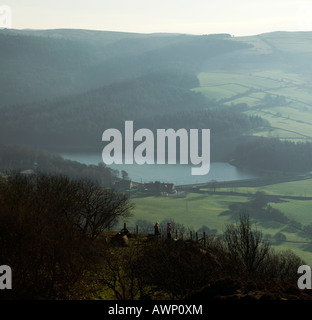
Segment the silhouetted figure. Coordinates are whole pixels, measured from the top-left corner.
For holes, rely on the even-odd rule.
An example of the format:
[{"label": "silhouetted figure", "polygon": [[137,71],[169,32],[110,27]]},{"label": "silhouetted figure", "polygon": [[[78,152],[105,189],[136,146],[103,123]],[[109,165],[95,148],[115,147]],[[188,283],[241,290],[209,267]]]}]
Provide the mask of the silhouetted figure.
[{"label": "silhouetted figure", "polygon": [[170,239],[171,239],[171,222],[168,222],[167,227],[167,238]]},{"label": "silhouetted figure", "polygon": [[155,226],[154,227],[155,240],[158,241],[158,240],[160,236],[159,222],[156,222]]}]

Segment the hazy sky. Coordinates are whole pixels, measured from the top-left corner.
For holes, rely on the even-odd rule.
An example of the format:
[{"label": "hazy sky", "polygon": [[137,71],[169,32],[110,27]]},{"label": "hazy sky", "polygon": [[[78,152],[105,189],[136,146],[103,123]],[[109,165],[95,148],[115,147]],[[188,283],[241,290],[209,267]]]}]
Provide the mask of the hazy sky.
[{"label": "hazy sky", "polygon": [[273,31],[312,31],[312,1],[280,0],[219,0],[215,1],[205,0],[93,0],[86,1],[72,0],[8,0],[4,2],[0,2],[0,6],[7,5],[12,9],[12,27],[16,29],[30,28],[35,29],[70,28],[148,33],[155,32],[173,32],[197,34],[222,33],[229,33],[233,35],[250,35]]}]

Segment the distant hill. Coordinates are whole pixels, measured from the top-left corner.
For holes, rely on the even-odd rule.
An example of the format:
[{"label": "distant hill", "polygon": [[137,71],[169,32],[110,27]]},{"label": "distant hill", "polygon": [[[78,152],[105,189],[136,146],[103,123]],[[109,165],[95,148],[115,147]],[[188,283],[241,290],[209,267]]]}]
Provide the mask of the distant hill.
[{"label": "distant hill", "polygon": [[311,45],[312,37],[312,32],[273,32],[253,36],[237,37],[230,39],[242,43],[251,45],[243,50],[232,52],[224,51],[223,53],[211,59],[207,60],[202,69],[203,72],[214,71],[218,71],[229,72],[233,71],[241,73],[244,72],[256,72],[262,70],[282,70],[287,73],[295,73],[304,75],[311,79],[311,73],[312,67],[309,62],[312,57],[312,49]]},{"label": "distant hill", "polygon": [[103,131],[109,128],[116,128],[123,132],[125,120],[133,120],[135,129],[148,128],[156,133],[157,128],[172,128],[176,130],[180,128],[208,128],[212,130],[213,157],[219,154],[226,158],[229,150],[229,145],[233,145],[233,139],[238,140],[241,134],[266,124],[258,117],[250,117],[241,113],[218,110],[219,104],[208,100],[202,94],[189,90],[198,85],[198,78],[190,73],[168,73],[152,74],[134,79],[109,85],[83,93],[74,95],[45,102],[30,103],[23,105],[3,107],[1,118],[3,123],[0,129],[0,142],[4,144],[29,145],[55,150],[62,149],[88,150],[93,147],[98,150],[103,144],[101,140]]},{"label": "distant hill", "polygon": [[90,90],[111,83],[147,74],[151,71],[160,70],[198,68],[204,60],[223,51],[232,51],[247,46],[243,44],[219,39],[188,35],[160,34],[140,34],[98,31],[62,29],[58,30],[0,30],[0,66],[1,70],[0,81],[2,91],[1,106],[44,100]]},{"label": "distant hill", "polygon": [[212,130],[212,157],[216,160],[229,160],[235,153],[235,148],[246,141],[247,135],[261,135],[282,134],[285,139],[310,139],[312,120],[311,114],[312,90],[310,85],[312,49],[311,44],[312,32],[277,32],[246,37],[233,37],[227,34],[205,35],[167,34],[146,34],[66,29],[52,30],[0,30],[0,57],[1,113],[0,144],[19,144],[56,149],[73,147],[83,149],[101,146],[101,135],[105,129],[113,127],[122,129],[125,120],[134,120],[136,128],[146,127],[152,130],[159,128],[208,128]]}]

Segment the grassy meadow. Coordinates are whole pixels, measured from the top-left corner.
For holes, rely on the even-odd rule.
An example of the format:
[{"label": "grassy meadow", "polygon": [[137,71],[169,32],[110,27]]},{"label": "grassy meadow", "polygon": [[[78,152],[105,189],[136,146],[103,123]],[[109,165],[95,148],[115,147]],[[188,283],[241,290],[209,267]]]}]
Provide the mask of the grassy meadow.
[{"label": "grassy meadow", "polygon": [[[196,231],[203,226],[207,226],[210,230],[216,230],[218,234],[222,234],[227,224],[238,221],[229,215],[221,214],[229,210],[229,204],[246,202],[250,200],[251,195],[259,191],[263,192],[268,195],[274,195],[285,196],[282,202],[269,202],[270,206],[279,210],[288,218],[297,222],[305,226],[312,225],[312,200],[300,200],[287,198],[287,196],[296,197],[312,197],[312,179],[287,182],[256,186],[252,187],[248,186],[241,186],[221,187],[216,189],[217,193],[202,194],[194,192],[188,192],[185,198],[163,197],[150,196],[142,197],[132,197],[135,207],[133,211],[133,217],[128,220],[129,226],[134,226],[137,220],[146,220],[153,224],[157,221],[161,221],[170,218],[186,227],[187,233],[191,230]],[[305,234],[299,232],[295,232],[289,225],[272,221],[261,221],[251,220],[263,234],[271,243],[273,248],[277,250],[285,250],[290,249],[308,263],[312,263],[311,239]],[[274,235],[281,233],[286,237],[286,241],[276,243],[274,240]],[[217,192],[232,192],[228,195],[220,194]],[[204,184],[200,190],[209,190]],[[238,193],[238,195],[232,195],[233,192]]]},{"label": "grassy meadow", "polygon": [[[257,115],[269,121],[270,125],[269,127],[254,133],[256,135],[277,137],[294,141],[312,141],[312,86],[303,76],[282,71],[276,70],[263,71],[246,73],[213,72],[209,73],[200,73],[198,76],[200,86],[192,90],[200,92],[210,99],[222,102],[230,108],[234,108],[238,104],[246,104],[247,108],[245,113],[251,115]],[[273,99],[281,98],[277,104],[274,100],[272,103],[265,100],[268,96]]]},{"label": "grassy meadow", "polygon": [[229,196],[225,197],[221,195],[206,195],[194,193],[188,193],[185,198],[163,197],[150,196],[146,197],[134,198],[133,200],[136,206],[133,212],[134,216],[130,224],[135,223],[135,220],[140,219],[147,220],[153,223],[164,220],[168,218],[171,218],[177,222],[184,224],[189,229],[196,230],[205,225],[212,229],[216,229],[222,232],[224,225],[228,222],[228,218],[219,216],[220,213],[227,210],[229,205],[233,202],[242,202],[246,201],[246,197]]}]

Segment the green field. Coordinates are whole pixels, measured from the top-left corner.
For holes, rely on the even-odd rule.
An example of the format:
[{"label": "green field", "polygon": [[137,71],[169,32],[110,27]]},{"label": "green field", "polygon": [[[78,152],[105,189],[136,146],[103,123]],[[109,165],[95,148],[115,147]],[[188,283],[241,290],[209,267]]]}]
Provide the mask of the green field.
[{"label": "green field", "polygon": [[295,196],[304,197],[312,197],[312,179],[305,179],[305,180],[285,182],[262,186],[248,187],[237,187],[219,188],[218,191],[226,191],[231,192],[229,191],[248,193],[254,193],[258,191],[262,191],[267,194],[274,195]]},{"label": "green field", "polygon": [[132,224],[138,219],[142,219],[150,221],[153,223],[169,218],[173,219],[177,222],[184,224],[188,228],[196,230],[205,225],[212,229],[216,229],[221,232],[224,228],[225,223],[229,222],[228,217],[224,216],[220,217],[219,214],[228,209],[228,205],[234,202],[243,202],[247,200],[245,197],[230,196],[226,197],[219,195],[205,195],[193,193],[189,193],[185,198],[157,197],[152,197],[134,198],[133,200],[136,206],[133,212],[134,216],[129,223]]},{"label": "green field", "polygon": [[[255,132],[256,135],[277,137],[294,141],[312,141],[312,86],[303,76],[292,73],[288,73],[278,70],[270,70],[247,73],[234,73],[222,72],[200,73],[198,76],[200,86],[192,90],[200,92],[210,99],[222,102],[230,109],[235,107],[235,105],[245,103],[249,109],[244,112],[250,115],[257,115],[269,121],[271,128],[265,128],[260,132]],[[278,98],[283,98],[282,102],[268,104],[265,100],[268,95],[273,99]]]},{"label": "green field", "polygon": [[[312,197],[312,179],[305,180],[286,182],[254,187],[245,187],[233,186],[225,188],[217,188],[217,191],[244,193],[244,195],[201,194],[193,192],[188,193],[186,197],[182,198],[148,196],[144,197],[133,197],[132,199],[135,204],[132,217],[127,222],[130,226],[135,226],[138,219],[142,219],[148,221],[153,224],[157,221],[162,221],[170,218],[179,223],[183,224],[187,230],[191,230],[196,231],[203,226],[217,230],[217,234],[222,234],[227,224],[236,221],[228,215],[220,214],[228,210],[228,206],[232,203],[249,201],[251,195],[258,191],[261,191],[269,195]],[[312,263],[312,251],[306,249],[312,241],[304,234],[295,232],[287,225],[272,221],[261,222],[253,220],[259,230],[261,230],[264,236],[270,239],[280,232],[286,236],[287,241],[276,244],[273,240],[272,247],[277,250],[283,250],[290,249],[308,263]],[[312,200],[298,200],[283,198],[283,202],[276,203],[272,202],[269,203],[272,207],[278,209],[284,213],[286,217],[299,223],[305,226],[312,224]],[[201,190],[208,190],[205,184]]]}]

